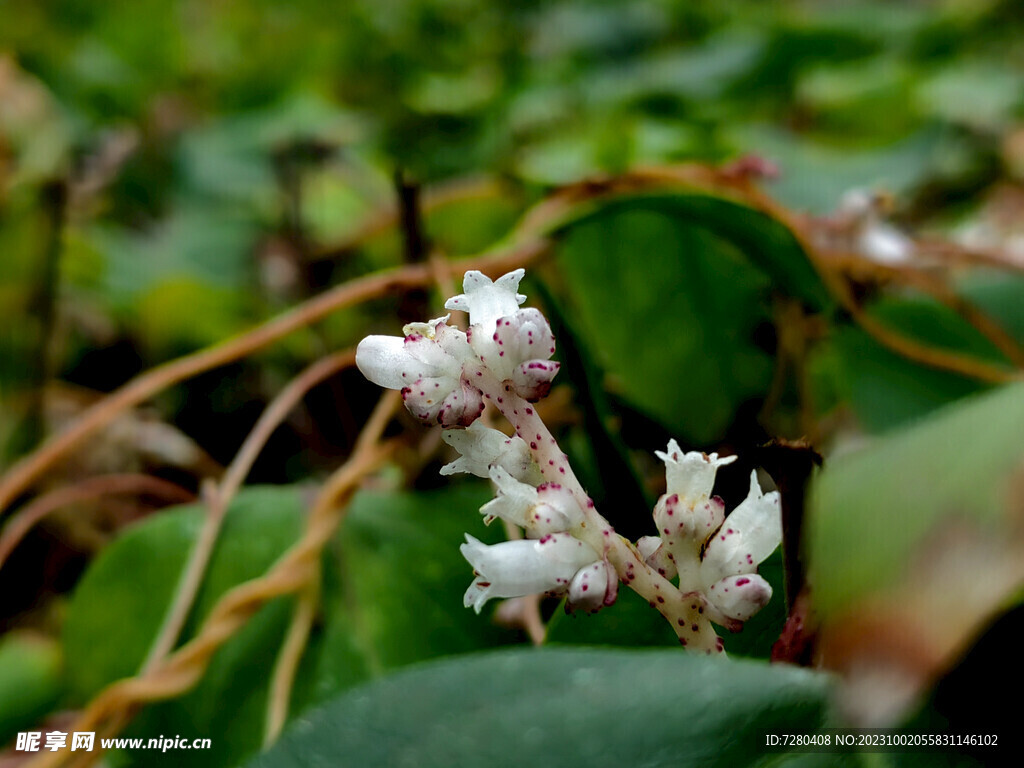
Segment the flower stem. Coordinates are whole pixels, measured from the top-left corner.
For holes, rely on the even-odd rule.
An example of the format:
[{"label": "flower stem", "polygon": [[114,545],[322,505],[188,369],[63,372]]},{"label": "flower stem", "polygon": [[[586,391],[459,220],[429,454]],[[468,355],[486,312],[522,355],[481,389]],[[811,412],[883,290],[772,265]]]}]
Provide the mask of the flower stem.
[{"label": "flower stem", "polygon": [[532,405],[517,394],[510,384],[501,382],[483,365],[466,365],[466,375],[513,425],[518,436],[526,442],[546,482],[559,483],[572,493],[583,512],[583,521],[569,532],[604,554],[622,582],[643,597],[669,621],[682,644],[692,650],[714,653],[724,653],[722,643],[704,612],[702,599],[682,593],[669,580],[647,565],[634,546],[627,540],[616,533],[608,521],[599,513],[571,468],[567,458]]}]

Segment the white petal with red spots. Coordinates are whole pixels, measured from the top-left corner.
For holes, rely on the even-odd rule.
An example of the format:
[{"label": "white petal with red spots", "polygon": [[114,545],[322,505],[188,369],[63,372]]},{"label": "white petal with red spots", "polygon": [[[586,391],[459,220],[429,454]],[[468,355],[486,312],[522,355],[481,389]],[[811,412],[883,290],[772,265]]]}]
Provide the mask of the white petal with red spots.
[{"label": "white petal with red spots", "polygon": [[736,460],[735,456],[719,458],[715,453],[709,455],[698,452],[683,452],[673,438],[668,444],[666,452],[656,451],[656,455],[666,464],[667,494],[677,494],[681,504],[690,506],[703,503],[710,498],[718,468]]},{"label": "white petal with red spots", "polygon": [[476,577],[464,596],[464,606],[474,608],[478,614],[485,603],[491,598],[518,597],[538,593],[565,594],[574,576],[581,568],[599,561],[600,557],[590,546],[568,534],[552,534],[537,540],[519,540],[487,545],[467,534],[465,543],[461,545],[460,551],[473,567]]},{"label": "white petal with red spots", "polygon": [[526,300],[526,296],[518,293],[518,285],[525,273],[524,269],[518,269],[504,275],[495,281],[475,270],[465,272],[463,284],[463,293],[449,299],[445,305],[445,309],[465,311],[469,313],[471,325],[478,326],[489,335],[494,333],[497,319],[515,313],[520,305]]},{"label": "white petal with red spots", "polygon": [[510,437],[499,431],[484,426],[479,420],[465,429],[445,430],[442,434],[443,440],[461,454],[459,458],[441,468],[440,475],[450,475],[462,472],[489,479],[491,466],[501,467],[518,480],[534,486],[541,482],[542,477],[530,454],[527,444],[518,436]]}]

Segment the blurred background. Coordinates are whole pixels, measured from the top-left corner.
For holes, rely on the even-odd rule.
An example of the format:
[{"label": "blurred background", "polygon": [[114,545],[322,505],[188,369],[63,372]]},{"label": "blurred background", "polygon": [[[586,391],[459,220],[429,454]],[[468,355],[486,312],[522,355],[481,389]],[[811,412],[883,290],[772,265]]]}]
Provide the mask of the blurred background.
[{"label": "blurred background", "polygon": [[[410,260],[406,212],[416,209],[426,248],[447,257],[470,255],[501,241],[528,207],[559,186],[643,166],[756,157],[768,194],[796,215],[833,217],[855,189],[882,193],[871,202],[902,231],[924,234],[1024,263],[1024,17],[1012,0],[927,0],[896,2],[522,0],[511,4],[484,0],[201,1],[0,0],[0,469],[8,466],[101,397],[150,367],[227,338],[348,279]],[[396,332],[395,311],[408,320],[433,316],[438,298],[425,294],[348,309],[242,360],[168,389],[56,469],[40,490],[108,472],[147,472],[192,492],[228,463],[267,402],[305,365],[369,332]],[[52,518],[29,535],[0,572],[0,629],[61,626],[62,601],[94,554],[124,525],[169,502],[156,493]],[[283,484],[320,476],[348,454],[377,392],[349,371],[314,389],[258,458],[249,482]],[[775,391],[784,412],[772,427],[758,418],[771,385],[771,362],[778,343],[769,308],[746,324],[756,343],[735,397],[711,406],[704,426],[670,423],[671,404],[635,408],[644,428],[707,448],[805,432],[790,390]],[[815,407],[822,416],[837,402],[852,403],[861,427],[872,433],[981,387],[979,383],[944,379],[941,396],[904,386],[900,399],[835,386],[834,357],[858,358],[865,350],[852,343],[819,356],[811,374],[828,381]],[[1022,324],[1019,293],[999,297],[994,310]],[[585,261],[568,257],[562,277],[588,274]],[[580,236],[577,251],[607,241],[607,232]],[[625,385],[634,406],[650,394]],[[583,309],[582,327],[600,317]]]}]

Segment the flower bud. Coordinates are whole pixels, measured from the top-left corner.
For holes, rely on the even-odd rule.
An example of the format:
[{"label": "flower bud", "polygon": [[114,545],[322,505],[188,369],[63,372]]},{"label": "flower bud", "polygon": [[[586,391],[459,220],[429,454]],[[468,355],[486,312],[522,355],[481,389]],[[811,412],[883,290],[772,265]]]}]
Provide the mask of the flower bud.
[{"label": "flower bud", "polygon": [[482,326],[475,326],[469,338],[470,345],[480,358],[495,374],[499,380],[504,381],[513,377],[513,372],[525,361],[550,359],[555,350],[554,339],[547,321],[539,310],[532,308],[518,310],[511,314],[497,319],[494,332],[487,336]]},{"label": "flower bud", "polygon": [[567,612],[583,611],[594,612],[605,606],[613,604],[617,598],[618,584],[618,576],[606,559],[583,567],[573,576],[568,589],[566,608]]},{"label": "flower bud", "polygon": [[406,338],[373,336],[363,339],[357,347],[356,363],[360,370],[370,381],[387,388],[401,390],[406,407],[422,422],[437,422],[444,426],[468,426],[480,415],[484,406],[482,394],[463,376],[463,363],[473,355],[465,336],[461,331],[447,326],[443,317],[426,323],[408,324],[405,329],[409,334]]},{"label": "flower bud", "polygon": [[535,402],[546,397],[550,391],[553,379],[560,369],[560,363],[555,361],[541,360],[529,360],[519,365],[512,373],[513,386],[517,394],[530,402]]},{"label": "flower bud", "polygon": [[674,556],[660,537],[652,536],[644,536],[637,541],[637,547],[646,564],[668,580],[674,578],[678,573]]},{"label": "flower bud", "polygon": [[727,617],[741,622],[749,619],[770,601],[772,589],[769,583],[758,574],[751,573],[729,576],[711,585],[707,590],[707,596],[710,602]]}]

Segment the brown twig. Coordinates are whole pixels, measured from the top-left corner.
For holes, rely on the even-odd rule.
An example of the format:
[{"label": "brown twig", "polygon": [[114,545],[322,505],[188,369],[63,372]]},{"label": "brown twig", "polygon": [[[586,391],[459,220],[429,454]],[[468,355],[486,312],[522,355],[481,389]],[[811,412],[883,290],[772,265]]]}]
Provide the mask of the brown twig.
[{"label": "brown twig", "polygon": [[319,570],[299,593],[296,606],[284,640],[275,663],[270,685],[264,729],[263,750],[267,749],[277,741],[287,721],[292,690],[302,656],[305,651],[319,605],[321,590]]},{"label": "brown twig", "polygon": [[747,204],[773,217],[789,229],[811,261],[829,290],[839,303],[868,334],[881,344],[907,358],[931,367],[956,373],[990,383],[1004,383],[1020,379],[1023,373],[957,353],[930,347],[885,326],[866,313],[843,278],[834,270],[810,240],[806,228],[797,216],[748,183],[741,190]]},{"label": "brown twig", "polygon": [[997,323],[966,298],[956,293],[942,277],[918,266],[908,265],[894,266],[879,264],[857,253],[828,248],[819,250],[831,270],[856,281],[866,280],[884,285],[890,283],[917,288],[959,315],[982,335],[1016,367],[1024,369],[1024,348]]},{"label": "brown twig", "polygon": [[[60,460],[89,436],[109,423],[121,412],[145,401],[164,389],[186,379],[246,356],[288,335],[298,329],[317,322],[338,309],[401,289],[424,284],[434,279],[434,268],[428,264],[418,264],[378,273],[348,282],[315,297],[248,332],[181,358],[157,366],[140,375],[85,411],[68,429],[52,437],[36,450],[14,465],[0,480],[0,513],[22,494],[54,463]],[[536,259],[546,250],[547,243],[532,240],[483,255],[454,262],[450,268],[456,274],[467,269],[498,271],[521,266]]]},{"label": "brown twig", "polygon": [[225,516],[232,500],[248,475],[257,457],[272,434],[309,390],[339,370],[354,364],[355,353],[352,349],[322,358],[297,376],[275,397],[262,414],[229,466],[219,486],[214,486],[208,501],[205,519],[180,580],[173,600],[142,667],[142,673],[149,671],[169,653],[181,632],[200,586]]},{"label": "brown twig", "polygon": [[58,488],[35,499],[9,518],[0,535],[0,568],[5,563],[10,554],[33,526],[50,513],[61,507],[110,495],[134,495],[149,494],[163,498],[173,503],[184,503],[194,500],[194,494],[175,484],[153,476],[137,474],[111,474],[92,477],[70,486]]},{"label": "brown twig", "polygon": [[[355,492],[359,480],[386,460],[398,445],[397,439],[381,444],[378,431],[373,440],[362,440],[350,459],[329,478],[309,517],[304,535],[264,576],[237,586],[221,597],[194,638],[145,674],[113,683],[94,697],[69,731],[96,731],[97,738],[109,736],[128,721],[126,715],[142,704],[174,697],[188,690],[200,680],[217,650],[247,623],[249,619],[270,600],[305,589],[312,569],[318,568],[323,547],[333,537],[341,518],[335,509],[346,504]],[[41,755],[30,763],[31,768],[54,768],[72,753],[53,752]],[[97,760],[103,751],[98,747],[90,756]],[[372,425],[374,429],[387,419],[382,419]],[[368,422],[364,435],[372,428]]]},{"label": "brown twig", "polygon": [[[286,723],[293,684],[315,618],[319,597],[321,572],[318,561],[310,564],[306,585],[302,590],[284,643],[275,664],[268,700],[264,746],[269,746],[275,742]],[[371,450],[401,403],[400,392],[388,391],[382,396],[362,431],[354,449],[356,454]],[[336,498],[346,490],[344,485],[335,483],[333,476],[327,482],[315,502],[312,515],[322,517],[331,521],[335,530],[339,527],[347,510],[347,506],[339,506]]]}]

